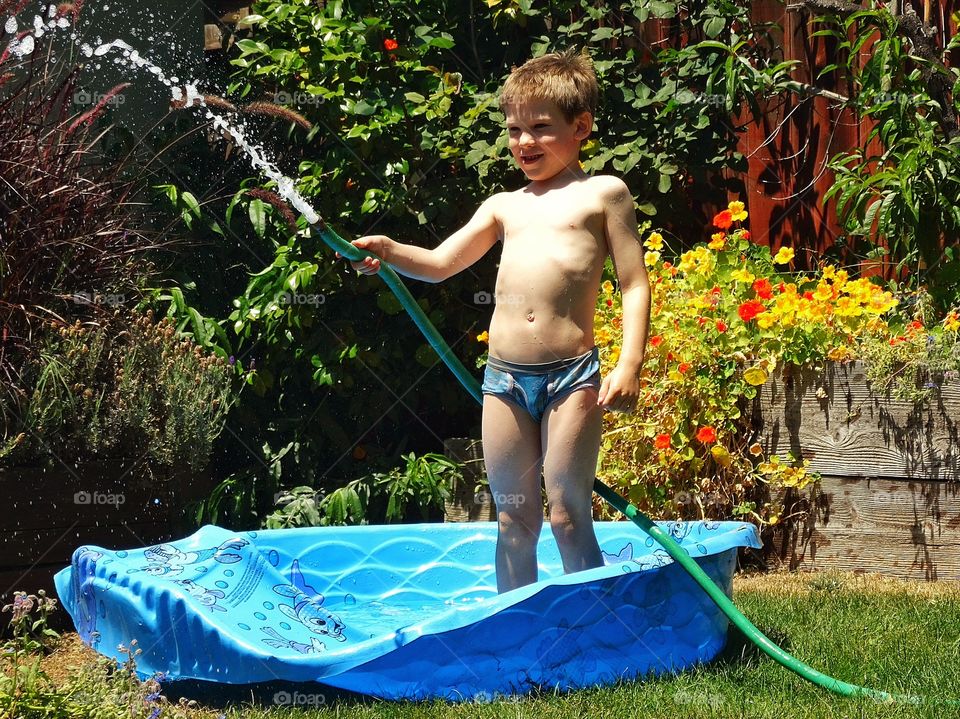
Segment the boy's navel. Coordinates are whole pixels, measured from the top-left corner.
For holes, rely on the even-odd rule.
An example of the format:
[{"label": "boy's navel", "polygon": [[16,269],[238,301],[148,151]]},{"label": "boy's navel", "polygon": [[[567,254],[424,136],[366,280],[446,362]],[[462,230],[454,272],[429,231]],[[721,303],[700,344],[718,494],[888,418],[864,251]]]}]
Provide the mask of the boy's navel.
[{"label": "boy's navel", "polygon": [[526,313],[526,318],[528,322],[532,322],[535,320],[535,316],[533,312],[532,311],[528,311],[527,315]]}]

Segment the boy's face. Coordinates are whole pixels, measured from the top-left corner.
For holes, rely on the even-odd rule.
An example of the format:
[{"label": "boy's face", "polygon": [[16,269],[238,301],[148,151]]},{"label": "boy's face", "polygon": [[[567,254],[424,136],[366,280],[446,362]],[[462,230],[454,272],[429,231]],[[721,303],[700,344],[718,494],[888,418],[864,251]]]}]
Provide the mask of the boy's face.
[{"label": "boy's face", "polygon": [[581,142],[589,136],[593,119],[591,113],[583,112],[571,122],[567,121],[560,109],[552,102],[545,100],[532,100],[509,106],[506,110],[506,123],[509,139],[509,147],[514,158],[529,180],[547,180],[569,168],[579,171],[579,154]]}]

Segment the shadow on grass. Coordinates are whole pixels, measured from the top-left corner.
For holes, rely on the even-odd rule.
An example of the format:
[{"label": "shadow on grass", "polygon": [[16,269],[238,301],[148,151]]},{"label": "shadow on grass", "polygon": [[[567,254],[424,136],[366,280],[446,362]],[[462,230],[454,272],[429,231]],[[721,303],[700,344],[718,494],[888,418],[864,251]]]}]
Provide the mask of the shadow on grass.
[{"label": "shadow on grass", "polygon": [[[728,630],[726,646],[708,666],[717,669],[731,668],[735,666],[754,665],[767,655],[755,644],[735,625],[731,624]],[[791,644],[789,637],[786,633],[774,628],[756,627],[775,644],[779,646],[785,651],[789,652]]]},{"label": "shadow on grass", "polygon": [[163,693],[172,702],[177,703],[180,699],[193,700],[209,708],[224,709],[241,705],[263,707],[313,709],[336,705],[345,706],[370,704],[382,701],[369,696],[344,690],[313,682],[298,683],[280,680],[250,684],[233,685],[207,681],[191,680],[180,680],[163,684]]}]

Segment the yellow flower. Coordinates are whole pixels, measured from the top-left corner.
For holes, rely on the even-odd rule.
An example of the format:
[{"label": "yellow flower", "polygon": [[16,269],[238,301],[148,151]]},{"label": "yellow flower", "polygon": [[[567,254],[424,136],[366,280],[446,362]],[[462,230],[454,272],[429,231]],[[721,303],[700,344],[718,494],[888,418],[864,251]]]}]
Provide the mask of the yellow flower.
[{"label": "yellow flower", "polygon": [[660,260],[661,256],[660,252],[654,251],[649,251],[645,253],[644,258],[645,263],[648,267],[652,267],[656,265]]},{"label": "yellow flower", "polygon": [[793,249],[788,247],[781,247],[773,258],[774,264],[787,264],[794,258],[795,254]]},{"label": "yellow flower", "polygon": [[748,214],[745,210],[745,206],[743,202],[737,201],[733,201],[728,204],[728,210],[731,212],[733,221],[741,221],[747,219]]},{"label": "yellow flower", "polygon": [[943,322],[944,326],[948,331],[957,332],[960,327],[960,316],[956,310],[952,310],[945,318]]},{"label": "yellow flower", "polygon": [[766,329],[770,327],[778,320],[772,312],[767,311],[759,314],[756,317],[757,326],[761,329]]},{"label": "yellow flower", "polygon": [[747,283],[751,283],[755,280],[755,276],[744,268],[734,270],[731,274],[731,278],[737,281]]},{"label": "yellow flower", "polygon": [[309,46],[303,46],[299,48],[299,52],[302,54],[307,54],[311,51]]},{"label": "yellow flower", "polygon": [[489,337],[488,331],[484,331],[475,337],[477,341],[483,343],[488,343]]},{"label": "yellow flower", "polygon": [[827,353],[827,358],[832,361],[842,361],[852,357],[852,353],[849,348],[842,346],[837,346],[830,349]]},{"label": "yellow flower", "polygon": [[713,250],[722,250],[726,243],[726,236],[724,232],[719,232],[712,235],[710,243],[708,245],[709,248]]},{"label": "yellow flower", "polygon": [[662,249],[663,245],[663,239],[660,233],[656,232],[652,232],[644,243],[647,248],[651,250],[658,251]]},{"label": "yellow flower", "polygon": [[602,327],[596,331],[595,335],[595,339],[597,343],[601,345],[605,345],[609,343],[611,339],[611,333],[606,327]]},{"label": "yellow flower", "polygon": [[607,295],[612,295],[614,291],[614,287],[611,281],[607,280],[602,283],[601,287],[603,291]]},{"label": "yellow flower", "polygon": [[822,271],[822,275],[823,279],[831,279],[835,276],[836,272],[836,268],[832,265],[826,265]]},{"label": "yellow flower", "polygon": [[616,345],[610,347],[608,358],[611,363],[616,364],[619,359],[621,351],[620,347]]}]

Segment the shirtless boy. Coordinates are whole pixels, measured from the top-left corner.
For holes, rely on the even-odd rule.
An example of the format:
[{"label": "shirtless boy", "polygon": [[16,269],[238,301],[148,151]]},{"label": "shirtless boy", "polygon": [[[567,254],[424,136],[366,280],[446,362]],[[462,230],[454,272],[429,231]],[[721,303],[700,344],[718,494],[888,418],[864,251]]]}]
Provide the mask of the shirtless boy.
[{"label": "shirtless boy", "polygon": [[[482,442],[490,488],[497,506],[499,530],[496,557],[498,591],[506,591],[537,581],[536,549],[543,521],[540,484],[542,471],[552,529],[567,573],[601,566],[603,561],[592,524],[592,488],[600,446],[602,411],[629,412],[635,408],[649,320],[650,291],[632,197],[624,181],[612,176],[588,176],[579,165],[580,145],[591,133],[599,89],[589,58],[572,50],[538,57],[513,70],[502,88],[500,106],[505,114],[511,154],[530,182],[519,190],[498,193],[486,200],[467,224],[433,249],[399,243],[385,236],[365,236],[352,243],[371,252],[408,277],[437,283],[471,266],[499,241],[503,244],[494,297],[510,300],[496,304],[489,329],[489,357],[483,381]],[[593,339],[594,314],[604,260],[610,253],[623,295],[623,343],[617,366],[600,381],[598,352]],[[371,257],[351,265],[364,274],[378,273],[381,260]]]}]

